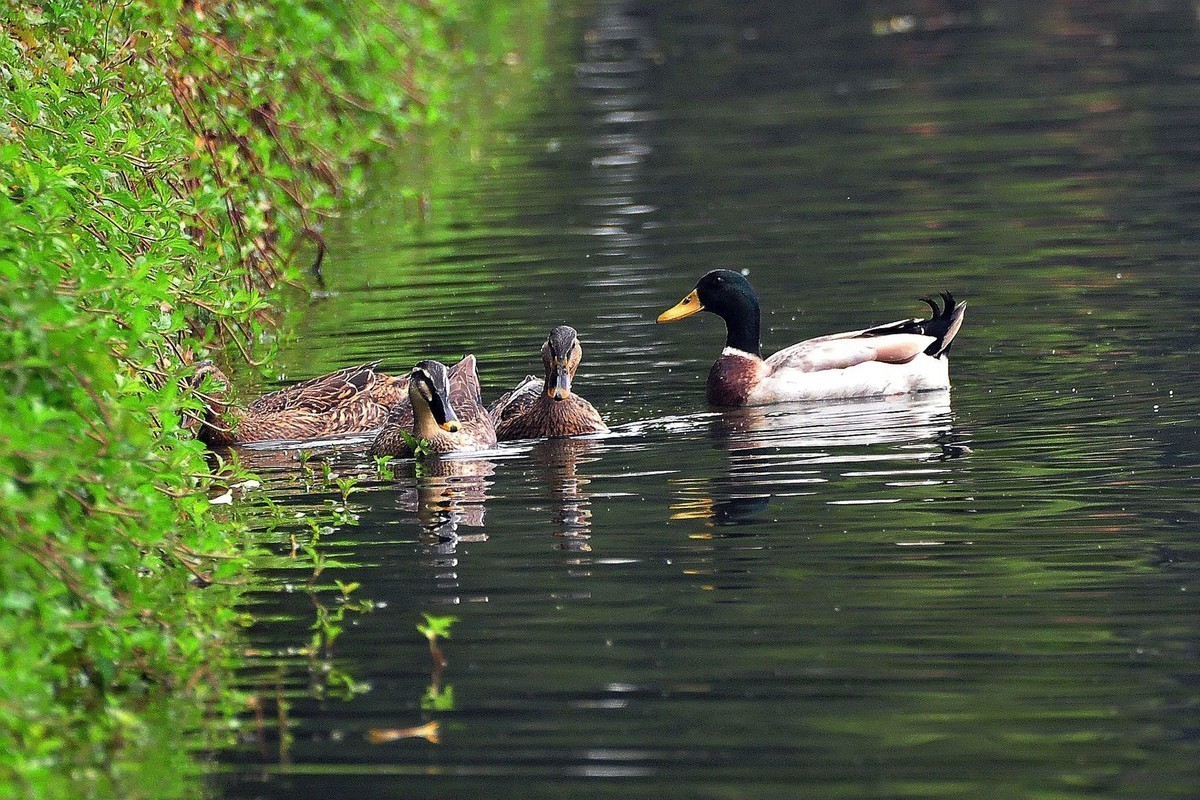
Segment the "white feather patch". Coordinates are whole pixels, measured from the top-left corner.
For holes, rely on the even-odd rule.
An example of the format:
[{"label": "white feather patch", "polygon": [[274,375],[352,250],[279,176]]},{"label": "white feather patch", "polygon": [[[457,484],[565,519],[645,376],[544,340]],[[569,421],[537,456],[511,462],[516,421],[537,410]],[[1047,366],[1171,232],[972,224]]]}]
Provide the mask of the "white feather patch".
[{"label": "white feather patch", "polygon": [[748,405],[760,405],[791,401],[842,399],[892,395],[949,388],[948,359],[937,359],[921,354],[906,364],[896,364],[874,361],[865,361],[843,369],[826,369],[815,372],[786,367],[774,370],[760,381],[748,394]]}]

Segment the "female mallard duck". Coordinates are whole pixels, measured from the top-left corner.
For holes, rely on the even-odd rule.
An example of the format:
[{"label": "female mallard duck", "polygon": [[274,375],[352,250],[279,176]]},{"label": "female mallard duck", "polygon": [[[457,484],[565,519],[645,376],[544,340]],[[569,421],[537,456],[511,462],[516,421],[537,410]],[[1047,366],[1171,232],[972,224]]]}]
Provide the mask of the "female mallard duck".
[{"label": "female mallard duck", "polygon": [[451,371],[438,361],[421,361],[413,368],[408,379],[408,393],[411,403],[407,409],[398,407],[393,410],[370,448],[370,455],[412,456],[414,452],[410,443],[403,434],[410,431],[416,439],[424,439],[433,452],[444,453],[453,451],[486,449],[495,446],[497,439],[492,419],[482,404],[474,356],[468,355]]},{"label": "female mallard duck", "polygon": [[499,440],[569,436],[609,431],[596,409],[587,401],[571,391],[572,381],[582,358],[582,349],[575,330],[567,325],[554,327],[540,350],[546,374],[543,380],[531,375],[494,403],[490,410]]},{"label": "female mallard duck", "polygon": [[344,369],[269,393],[242,408],[231,407],[224,398],[229,382],[219,368],[209,362],[203,362],[195,372],[190,384],[198,387],[206,376],[217,393],[205,395],[206,412],[199,425],[198,438],[212,446],[276,440],[306,440],[341,434],[363,433],[379,427],[385,422],[392,407],[406,400],[408,379],[391,377],[376,372],[377,361]]},{"label": "female mallard duck", "polygon": [[727,326],[726,346],[707,377],[707,401],[716,406],[764,405],[778,402],[857,398],[949,388],[948,350],[963,321],[966,307],[944,292],[942,308],[930,298],[920,298],[933,309],[932,319],[909,319],[857,331],[821,336],[787,347],[764,360],[761,355],[759,302],[753,289],[743,275],[729,270],[716,270],[704,275],[685,298],[656,318],[659,323],[682,319],[703,310],[722,316]]}]

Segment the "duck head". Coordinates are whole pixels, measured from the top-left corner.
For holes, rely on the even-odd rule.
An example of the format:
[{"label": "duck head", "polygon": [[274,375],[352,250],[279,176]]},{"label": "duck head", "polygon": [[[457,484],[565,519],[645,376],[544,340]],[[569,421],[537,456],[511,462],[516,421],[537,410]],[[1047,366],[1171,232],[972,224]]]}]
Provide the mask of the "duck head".
[{"label": "duck head", "polygon": [[545,389],[547,396],[556,401],[566,400],[571,394],[571,383],[582,357],[582,349],[579,343],[576,330],[563,324],[554,328],[541,348],[541,353],[545,369]]},{"label": "duck head", "polygon": [[414,414],[414,432],[419,436],[430,438],[444,432],[456,433],[460,430],[461,424],[450,402],[449,374],[445,365],[436,361],[422,361],[415,365],[410,374],[409,394]]},{"label": "duck head", "polygon": [[674,306],[660,314],[657,319],[658,323],[670,322],[691,316],[701,311],[711,312],[723,318],[727,328],[727,346],[757,356],[761,355],[759,332],[760,307],[757,296],[747,279],[740,273],[725,269],[718,269],[705,274],[697,283],[693,290]]},{"label": "duck head", "polygon": [[188,411],[183,421],[183,427],[203,441],[211,445],[232,444],[235,440],[232,430],[236,427],[236,414],[232,413],[228,401],[229,381],[225,374],[209,358],[194,363],[194,373],[183,380],[183,385],[194,393],[202,402],[204,409],[202,414],[197,416]]}]

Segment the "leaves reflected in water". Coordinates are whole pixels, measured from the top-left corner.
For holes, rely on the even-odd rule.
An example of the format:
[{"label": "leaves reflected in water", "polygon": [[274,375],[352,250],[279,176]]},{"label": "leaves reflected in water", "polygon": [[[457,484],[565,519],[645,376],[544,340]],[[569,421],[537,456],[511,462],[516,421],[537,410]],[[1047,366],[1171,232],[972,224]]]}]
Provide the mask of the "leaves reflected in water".
[{"label": "leaves reflected in water", "polygon": [[455,709],[454,690],[452,685],[441,686],[431,683],[421,701],[421,709],[427,711],[451,711]]}]

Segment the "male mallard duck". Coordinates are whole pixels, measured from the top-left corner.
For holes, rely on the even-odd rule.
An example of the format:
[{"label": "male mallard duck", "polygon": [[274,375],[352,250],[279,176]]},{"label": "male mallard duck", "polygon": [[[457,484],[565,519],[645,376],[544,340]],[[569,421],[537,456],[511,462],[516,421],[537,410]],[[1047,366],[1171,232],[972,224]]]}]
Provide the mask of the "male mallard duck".
[{"label": "male mallard duck", "polygon": [[344,369],[271,392],[242,408],[228,406],[224,396],[229,382],[219,368],[209,362],[203,362],[190,381],[198,387],[206,376],[220,392],[205,397],[207,409],[199,428],[198,437],[207,444],[216,446],[275,440],[303,440],[335,435],[366,432],[382,426],[393,406],[406,400],[408,379],[391,377],[376,372],[377,361]]},{"label": "male mallard duck", "polygon": [[493,447],[497,441],[492,419],[482,404],[474,356],[469,354],[451,371],[438,361],[423,361],[415,365],[408,378],[408,392],[411,403],[410,411],[400,407],[393,410],[370,448],[370,455],[412,456],[414,451],[401,432],[411,432],[416,438],[425,440],[433,451],[440,453],[463,450],[475,450]]},{"label": "male mallard duck", "polygon": [[778,402],[854,398],[907,393],[949,388],[948,351],[963,321],[966,304],[956,303],[950,294],[942,293],[943,307],[930,298],[921,298],[933,311],[932,319],[908,319],[857,331],[833,334],[810,339],[780,350],[766,360],[761,357],[759,301],[749,282],[740,273],[721,269],[706,273],[687,296],[656,319],[660,323],[681,319],[705,310],[723,317],[727,327],[726,346],[708,375],[707,400],[717,406],[765,405]]},{"label": "male mallard duck", "polygon": [[490,410],[499,440],[569,436],[608,431],[607,427],[594,407],[587,401],[571,391],[572,381],[583,355],[576,330],[563,324],[554,328],[541,348],[541,354],[545,370],[544,380],[531,375],[494,403]]}]

